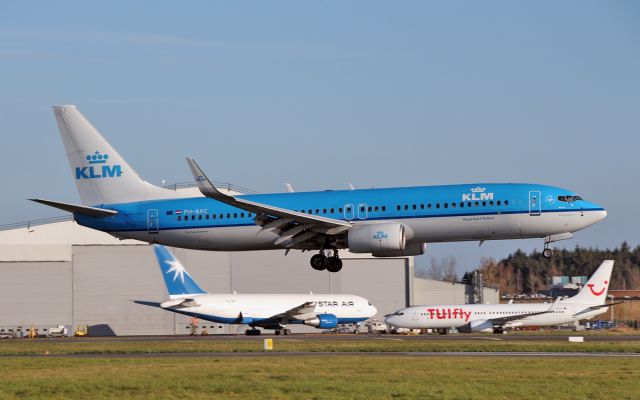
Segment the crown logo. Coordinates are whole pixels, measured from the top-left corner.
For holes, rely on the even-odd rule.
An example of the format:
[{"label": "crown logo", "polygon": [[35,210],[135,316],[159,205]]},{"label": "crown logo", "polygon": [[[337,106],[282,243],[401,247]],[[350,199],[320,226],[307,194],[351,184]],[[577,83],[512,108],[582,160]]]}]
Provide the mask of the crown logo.
[{"label": "crown logo", "polygon": [[486,189],[487,188],[483,188],[479,186],[478,187],[472,188],[471,191],[473,193],[484,193]]},{"label": "crown logo", "polygon": [[91,164],[99,164],[106,163],[108,158],[109,158],[108,154],[102,154],[98,151],[95,151],[95,153],[86,156],[86,160]]}]

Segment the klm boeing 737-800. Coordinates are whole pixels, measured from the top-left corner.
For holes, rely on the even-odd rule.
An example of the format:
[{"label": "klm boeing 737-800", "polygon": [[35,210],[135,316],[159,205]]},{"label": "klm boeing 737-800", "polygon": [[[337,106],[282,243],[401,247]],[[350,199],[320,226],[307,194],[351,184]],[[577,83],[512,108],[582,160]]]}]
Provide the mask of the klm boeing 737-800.
[{"label": "klm boeing 737-800", "polygon": [[155,186],[143,180],[74,106],[55,106],[54,111],[82,205],[39,199],[32,200],[73,213],[76,221],[81,225],[106,232],[118,238],[128,238],[176,247],[205,250],[232,251],[277,249],[319,251],[311,259],[312,268],[338,272],[342,266],[337,250],[347,248],[354,253],[368,253],[378,257],[397,257],[423,254],[428,242],[478,241],[534,238],[544,238],[544,256],[551,257],[550,243],[571,238],[573,233],[602,220],[607,214],[603,207],[585,200],[570,190],[538,184],[500,184],[486,183],[377,189],[241,195],[226,193],[215,187],[193,159],[186,159],[200,191],[198,195]]}]

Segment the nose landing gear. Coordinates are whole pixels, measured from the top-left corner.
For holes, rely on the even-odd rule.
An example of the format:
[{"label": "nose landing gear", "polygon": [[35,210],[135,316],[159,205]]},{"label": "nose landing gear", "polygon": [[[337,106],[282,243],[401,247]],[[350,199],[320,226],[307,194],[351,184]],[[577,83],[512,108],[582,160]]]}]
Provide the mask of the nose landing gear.
[{"label": "nose landing gear", "polygon": [[333,256],[329,257],[325,256],[324,251],[325,250],[321,250],[319,254],[312,256],[310,263],[312,268],[319,271],[326,270],[330,272],[339,272],[342,268],[343,263],[342,262],[338,255],[338,251],[334,250]]},{"label": "nose landing gear", "polygon": [[570,231],[565,233],[555,234],[544,237],[544,249],[542,253],[543,257],[550,259],[553,255],[553,251],[550,247],[550,243],[573,238],[573,235]]}]

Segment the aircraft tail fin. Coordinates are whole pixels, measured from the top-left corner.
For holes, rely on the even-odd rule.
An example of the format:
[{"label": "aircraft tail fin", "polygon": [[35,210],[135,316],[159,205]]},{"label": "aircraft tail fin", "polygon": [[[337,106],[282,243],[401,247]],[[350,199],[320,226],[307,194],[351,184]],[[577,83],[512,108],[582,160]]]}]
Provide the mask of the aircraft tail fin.
[{"label": "aircraft tail fin", "polygon": [[174,191],[155,186],[141,179],[138,175],[82,114],[72,105],[53,106],[54,114],[59,128],[75,182],[83,204],[89,206],[164,198],[177,197]]},{"label": "aircraft tail fin", "polygon": [[614,261],[612,260],[605,260],[592,275],[584,286],[575,296],[571,297],[568,301],[574,303],[582,303],[596,305],[605,304],[607,297],[608,287],[609,287]]},{"label": "aircraft tail fin", "polygon": [[159,245],[153,245],[154,249],[163,277],[168,292],[171,299],[200,294],[206,294],[206,292],[199,287],[183,266],[166,247]]}]

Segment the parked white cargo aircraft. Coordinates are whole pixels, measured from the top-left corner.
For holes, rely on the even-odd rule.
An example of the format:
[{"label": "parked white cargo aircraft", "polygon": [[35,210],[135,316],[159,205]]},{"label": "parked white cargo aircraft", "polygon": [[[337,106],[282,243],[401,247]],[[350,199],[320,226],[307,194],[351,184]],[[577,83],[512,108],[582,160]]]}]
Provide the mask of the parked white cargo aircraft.
[{"label": "parked white cargo aircraft", "polygon": [[311,266],[317,270],[338,271],[343,267],[337,250],[347,248],[354,253],[368,253],[378,257],[410,256],[424,254],[427,242],[477,241],[534,238],[544,238],[544,257],[551,257],[550,243],[572,238],[574,233],[604,219],[607,213],[600,205],[585,200],[570,190],[538,184],[510,184],[476,183],[458,185],[241,195],[232,195],[219,191],[191,158],[188,162],[202,195],[195,195],[155,186],[143,180],[74,106],[55,106],[54,111],[82,205],[39,199],[31,200],[73,213],[76,221],[81,225],[102,231],[123,239],[128,238],[182,248],[222,251],[265,250],[273,249],[318,251],[311,259]]},{"label": "parked white cargo aircraft", "polygon": [[420,329],[440,329],[457,328],[462,331],[503,333],[504,329],[517,327],[561,325],[585,319],[589,319],[606,311],[612,304],[605,304],[614,260],[605,260],[594,273],[586,284],[575,296],[564,299],[559,298],[553,303],[489,304],[441,305],[426,305],[412,306],[398,311],[385,317],[385,323],[399,328]]},{"label": "parked white cargo aircraft", "polygon": [[302,324],[322,329],[332,329],[340,325],[359,324],[377,313],[377,309],[366,299],[355,295],[323,294],[210,294],[201,289],[182,265],[167,248],[159,245],[153,245],[169,296],[170,300],[160,303],[145,301],[136,301],[136,303],[161,308],[165,310],[217,323],[247,325],[252,328],[246,331],[246,335],[260,335],[258,327],[275,330],[276,335],[289,333],[288,324]]}]

